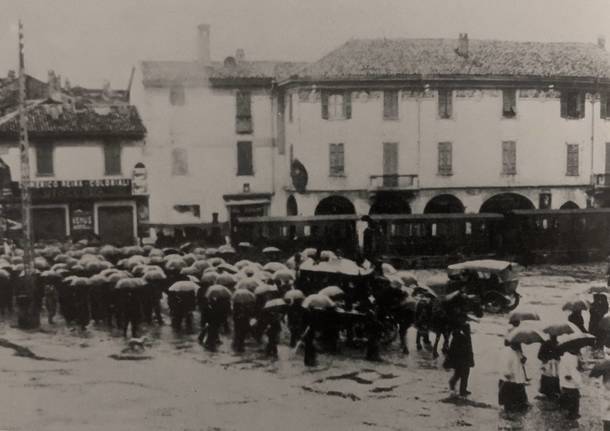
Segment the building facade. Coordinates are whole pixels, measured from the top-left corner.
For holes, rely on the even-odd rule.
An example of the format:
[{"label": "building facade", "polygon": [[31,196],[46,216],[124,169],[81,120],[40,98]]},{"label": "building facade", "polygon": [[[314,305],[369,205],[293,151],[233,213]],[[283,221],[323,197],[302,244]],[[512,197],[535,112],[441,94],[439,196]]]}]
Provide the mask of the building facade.
[{"label": "building facade", "polygon": [[151,227],[170,235],[184,229],[200,239],[223,241],[230,220],[241,215],[267,215],[273,213],[274,196],[279,186],[276,144],[277,135],[275,81],[286,77],[294,65],[290,63],[246,60],[243,49],[221,62],[211,61],[209,53],[210,31],[209,26],[203,25],[198,28],[198,55],[194,61],[143,61],[138,66],[129,99],[138,107],[148,131],[146,158],[151,192],[150,205]]},{"label": "building facade", "polygon": [[510,209],[559,208],[578,208],[607,205],[605,175],[610,164],[610,126],[607,95],[610,90],[610,62],[602,40],[597,44],[500,42],[496,41],[469,41],[467,35],[461,35],[459,40],[352,40],[279,84],[287,107],[285,138],[292,160],[298,160],[298,168],[307,172],[307,187],[299,192],[293,183],[284,187],[287,210],[304,215],[340,213],[379,214],[466,212],[503,212]]},{"label": "building facade", "polygon": [[[138,228],[140,224],[148,221],[148,193],[146,185],[146,170],[143,159],[145,129],[134,106],[126,105],[81,105],[64,96],[61,103],[56,97],[28,107],[26,111],[30,145],[30,166],[33,236],[36,241],[91,238],[98,237],[102,242],[120,244],[133,244],[139,235]],[[4,177],[2,203],[5,218],[20,221],[21,214],[19,184],[21,172],[18,117],[0,119],[0,155]]]},{"label": "building facade", "polygon": [[185,226],[219,229],[240,216],[285,215],[452,213],[504,212],[513,209],[560,209],[610,205],[610,58],[601,38],[597,44],[516,42],[471,40],[464,34],[457,39],[391,39],[351,40],[313,63],[248,61],[241,49],[220,63],[210,60],[210,27],[200,25],[197,60],[182,62],[145,61],[139,64],[129,97],[138,108],[148,131],[146,157],[151,195],[151,227],[166,228]]}]

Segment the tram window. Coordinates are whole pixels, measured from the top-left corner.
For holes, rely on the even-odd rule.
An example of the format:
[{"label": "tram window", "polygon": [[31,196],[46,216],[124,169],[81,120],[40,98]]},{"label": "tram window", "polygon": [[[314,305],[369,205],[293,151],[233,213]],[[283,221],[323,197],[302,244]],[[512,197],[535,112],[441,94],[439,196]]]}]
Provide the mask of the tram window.
[{"label": "tram window", "polygon": [[555,218],[554,220],[553,218],[553,228],[555,229],[559,229],[560,227],[560,223],[559,219]]},{"label": "tram window", "polygon": [[417,237],[422,236],[421,233],[421,224],[415,224],[411,225],[411,236],[415,236]]},{"label": "tram window", "polygon": [[303,231],[304,236],[306,236],[307,237],[311,235],[311,226],[307,225],[305,225]]},{"label": "tram window", "polygon": [[545,218],[546,219],[542,219],[542,228],[543,230],[547,230],[548,228],[548,220]]},{"label": "tram window", "polygon": [[288,226],[282,226],[281,228],[283,238],[284,237],[288,236]]},{"label": "tram window", "polygon": [[487,228],[486,224],[485,222],[481,222],[479,229],[481,234],[484,234],[486,232]]},{"label": "tram window", "polygon": [[432,223],[431,226],[431,236],[436,236],[437,234],[437,225],[436,223]]},{"label": "tram window", "polygon": [[466,222],[465,225],[465,234],[467,235],[471,235],[472,233],[472,224],[470,222]]},{"label": "tram window", "polygon": [[392,236],[396,235],[397,228],[396,224],[392,223],[391,225],[390,223],[390,235],[392,235]]}]

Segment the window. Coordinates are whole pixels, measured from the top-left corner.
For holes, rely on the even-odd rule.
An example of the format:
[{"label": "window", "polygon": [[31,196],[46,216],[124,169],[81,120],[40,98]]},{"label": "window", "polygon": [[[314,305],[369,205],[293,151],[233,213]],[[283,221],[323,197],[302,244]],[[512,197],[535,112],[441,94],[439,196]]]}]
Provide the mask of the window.
[{"label": "window", "polygon": [[452,175],[452,142],[440,142],[438,145],[438,175]]},{"label": "window", "polygon": [[516,141],[503,141],[502,144],[502,174],[507,175],[516,175]]},{"label": "window", "polygon": [[567,144],[567,159],[566,176],[579,176],[579,144]]},{"label": "window", "polygon": [[398,106],[399,94],[397,90],[385,90],[383,96],[383,120],[397,120],[399,116],[398,113],[399,106]]},{"label": "window", "polygon": [[322,114],[322,119],[333,120],[351,119],[351,94],[349,91],[341,92],[331,92],[323,91],[321,96]]},{"label": "window", "polygon": [[452,117],[452,90],[440,89],[438,91],[438,107],[439,117],[443,119],[448,119]]},{"label": "window", "polygon": [[177,176],[183,176],[188,174],[188,155],[186,149],[181,148],[177,148],[172,150],[172,175]]},{"label": "window", "polygon": [[236,133],[245,134],[252,133],[253,129],[251,110],[251,93],[243,91],[238,91],[236,94]]},{"label": "window", "polygon": [[173,106],[183,106],[185,103],[185,92],[184,87],[180,86],[174,86],[170,88],[170,104]]},{"label": "window", "polygon": [[252,142],[248,141],[241,141],[237,143],[237,176],[244,176],[253,175],[253,163]]},{"label": "window", "polygon": [[503,109],[502,113],[503,117],[507,118],[511,118],[515,117],[516,113],[516,89],[505,89],[502,91],[503,97]]},{"label": "window", "polygon": [[609,119],[610,117],[610,93],[601,93],[600,96],[600,117],[603,119]]},{"label": "window", "polygon": [[183,204],[181,205],[174,205],[174,210],[177,212],[181,214],[188,214],[194,217],[200,218],[200,205],[193,204],[189,205],[185,205]]},{"label": "window", "polygon": [[345,174],[344,159],[344,143],[331,143],[329,146],[329,165],[330,169],[329,174],[331,176],[342,176]]},{"label": "window", "polygon": [[293,121],[293,94],[289,94],[288,97],[288,120],[291,124]]},{"label": "window", "polygon": [[563,91],[561,94],[561,117],[569,119],[579,119],[584,118],[585,106],[585,100],[584,93],[579,91]]},{"label": "window", "polygon": [[105,175],[120,175],[122,170],[121,167],[121,144],[117,142],[112,142],[110,143],[105,143],[104,148]]},{"label": "window", "polygon": [[49,176],[54,174],[54,165],[53,161],[54,145],[47,143],[44,143],[36,145],[36,156],[37,176]]}]

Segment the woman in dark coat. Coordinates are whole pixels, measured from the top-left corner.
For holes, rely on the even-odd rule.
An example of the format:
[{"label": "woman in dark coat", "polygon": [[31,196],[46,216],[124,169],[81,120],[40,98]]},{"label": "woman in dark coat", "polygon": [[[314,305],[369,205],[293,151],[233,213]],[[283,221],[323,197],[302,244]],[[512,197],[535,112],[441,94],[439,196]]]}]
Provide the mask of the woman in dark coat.
[{"label": "woman in dark coat", "polygon": [[584,324],[584,319],[580,310],[573,310],[568,317],[568,321],[572,323],[578,327],[583,333],[586,333],[587,331]]},{"label": "woman in dark coat", "polygon": [[602,318],[609,310],[609,306],[607,296],[601,293],[593,295],[594,300],[589,311],[590,315],[589,326],[589,331],[592,335],[596,336],[597,340],[596,344],[597,348],[601,348],[603,346],[604,338],[604,334],[599,329],[599,323]]},{"label": "woman in dark coat", "polygon": [[470,370],[475,364],[471,336],[470,327],[466,321],[465,316],[462,316],[457,328],[452,333],[452,338],[445,364],[445,368],[451,368],[455,371],[449,382],[450,388],[453,392],[458,381],[460,382],[459,391],[460,396],[467,396],[471,393],[467,389]]}]

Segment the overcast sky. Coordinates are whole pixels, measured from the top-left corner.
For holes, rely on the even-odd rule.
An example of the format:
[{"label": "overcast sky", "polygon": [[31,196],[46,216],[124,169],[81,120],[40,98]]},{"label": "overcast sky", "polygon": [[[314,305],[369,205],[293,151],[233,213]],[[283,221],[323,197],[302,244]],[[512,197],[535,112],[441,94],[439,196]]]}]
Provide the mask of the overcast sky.
[{"label": "overcast sky", "polygon": [[8,69],[17,68],[17,21],[20,17],[24,22],[26,43],[26,66],[30,74],[45,80],[49,69],[69,78],[71,83],[100,88],[105,79],[110,80],[113,88],[126,88],[132,65],[143,59],[171,60],[194,59],[196,54],[196,24],[210,23],[212,59],[219,60],[233,54],[236,48],[244,48],[249,59],[314,61],[350,38],[390,37],[456,37],[461,32],[467,32],[471,38],[485,38],[512,40],[596,42],[598,35],[604,35],[610,43],[610,0],[288,0],[0,0],[0,75],[5,75]]}]

